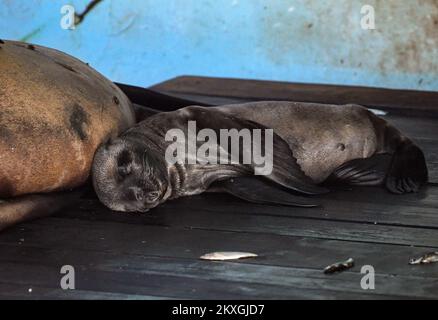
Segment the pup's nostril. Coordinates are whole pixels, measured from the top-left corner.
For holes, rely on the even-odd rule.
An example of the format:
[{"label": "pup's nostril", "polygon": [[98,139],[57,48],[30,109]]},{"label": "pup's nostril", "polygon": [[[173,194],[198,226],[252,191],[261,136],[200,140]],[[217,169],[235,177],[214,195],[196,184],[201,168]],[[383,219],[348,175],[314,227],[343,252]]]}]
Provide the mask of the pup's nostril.
[{"label": "pup's nostril", "polygon": [[131,189],[135,199],[140,202],[144,201],[144,193],[140,188],[136,187],[131,187],[133,188],[129,188]]},{"label": "pup's nostril", "polygon": [[144,196],[143,192],[139,191],[140,192],[136,192],[136,200],[140,202],[144,201]]}]

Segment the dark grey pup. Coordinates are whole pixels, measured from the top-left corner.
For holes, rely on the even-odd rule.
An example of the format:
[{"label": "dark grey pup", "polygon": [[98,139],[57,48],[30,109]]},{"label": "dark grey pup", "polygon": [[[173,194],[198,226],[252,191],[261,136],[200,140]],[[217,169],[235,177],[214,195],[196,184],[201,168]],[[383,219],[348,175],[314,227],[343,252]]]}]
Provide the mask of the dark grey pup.
[{"label": "dark grey pup", "polygon": [[[190,106],[176,111],[155,114],[99,148],[95,156],[92,170],[93,184],[99,199],[107,206],[115,211],[144,212],[170,199],[197,194],[207,191],[227,192],[250,202],[309,207],[315,206],[314,198],[306,196],[322,194],[329,191],[321,186],[333,183],[366,186],[385,186],[389,191],[399,194],[415,192],[429,179],[424,154],[415,144],[387,122],[363,107],[355,105],[340,106],[290,102],[257,102],[251,103],[213,107]],[[254,175],[255,163],[207,164],[203,163],[189,164],[184,162],[170,163],[165,159],[166,150],[173,141],[166,141],[165,136],[168,131],[176,128],[188,133],[188,121],[196,121],[196,133],[204,129],[213,130],[219,138],[221,129],[273,129],[273,171],[266,176]],[[228,158],[231,153],[230,147],[226,146],[225,151]],[[224,151],[224,145],[217,144],[217,149]],[[187,153],[187,159],[196,155]],[[240,147],[245,148],[241,140]]]}]

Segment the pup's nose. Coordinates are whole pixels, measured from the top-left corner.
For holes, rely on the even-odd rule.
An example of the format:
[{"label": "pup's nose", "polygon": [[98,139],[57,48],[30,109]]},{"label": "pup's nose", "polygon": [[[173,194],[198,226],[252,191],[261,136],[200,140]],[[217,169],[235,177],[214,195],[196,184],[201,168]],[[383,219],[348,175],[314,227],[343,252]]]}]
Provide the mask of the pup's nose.
[{"label": "pup's nose", "polygon": [[138,202],[143,202],[145,198],[144,195],[144,193],[142,189],[138,187],[131,187],[130,190],[132,191],[135,198]]}]

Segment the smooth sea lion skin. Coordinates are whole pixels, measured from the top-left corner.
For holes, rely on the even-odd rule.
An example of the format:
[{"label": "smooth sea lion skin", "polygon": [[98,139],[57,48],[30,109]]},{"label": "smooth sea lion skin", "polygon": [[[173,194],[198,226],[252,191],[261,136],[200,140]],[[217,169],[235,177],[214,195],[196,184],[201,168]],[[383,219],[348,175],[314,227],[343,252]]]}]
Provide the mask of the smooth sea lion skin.
[{"label": "smooth sea lion skin", "polygon": [[[327,191],[316,185],[327,182],[374,186],[384,184],[391,192],[398,193],[416,192],[427,180],[427,169],[423,154],[419,148],[392,126],[363,107],[354,105],[340,106],[290,102],[272,102],[268,101],[215,107],[190,106],[176,111],[156,114],[139,123],[116,139],[100,147],[96,153],[93,165],[93,185],[100,200],[111,209],[119,211],[146,211],[170,199],[197,194],[210,190],[225,191],[252,202],[290,205],[313,206],[304,200],[279,189],[272,192],[272,183],[302,194],[315,195]],[[186,132],[188,121],[196,121],[198,131],[207,128],[218,133],[220,129],[274,128],[274,170],[270,175],[254,180],[254,166],[230,164],[206,164],[168,163],[165,158],[166,148],[171,144],[163,138],[170,129],[179,128]]]},{"label": "smooth sea lion skin", "polygon": [[342,106],[292,102],[258,102],[250,104],[234,105],[217,107],[218,110],[224,111],[238,117],[248,119],[261,124],[269,128],[274,128],[275,132],[285,140],[293,151],[294,155],[302,169],[316,183],[320,183],[327,179],[332,172],[342,164],[354,159],[367,158],[381,150],[378,139],[379,134],[369,118],[376,117],[365,108],[355,105],[346,105]]},{"label": "smooth sea lion skin", "polygon": [[74,188],[83,184],[89,176],[94,153],[98,146],[110,137],[114,137],[135,124],[135,115],[130,101],[118,87],[84,63],[68,55],[56,50],[14,41],[4,41],[0,45],[0,198],[13,197],[33,193],[43,193]]}]

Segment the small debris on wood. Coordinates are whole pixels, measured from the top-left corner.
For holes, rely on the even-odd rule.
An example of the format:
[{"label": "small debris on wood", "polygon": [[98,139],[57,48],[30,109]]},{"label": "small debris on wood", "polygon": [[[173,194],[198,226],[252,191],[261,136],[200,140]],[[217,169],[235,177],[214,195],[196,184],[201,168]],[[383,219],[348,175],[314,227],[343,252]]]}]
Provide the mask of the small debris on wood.
[{"label": "small debris on wood", "polygon": [[354,260],[351,258],[349,258],[349,259],[343,262],[339,262],[331,265],[325,268],[324,271],[325,274],[333,274],[335,273],[344,271],[354,267]]},{"label": "small debris on wood", "polygon": [[416,265],[429,264],[438,262],[438,252],[431,252],[433,253],[429,253],[419,258],[415,258],[410,260],[409,264],[412,265]]},{"label": "small debris on wood", "polygon": [[202,260],[223,261],[230,260],[236,260],[240,259],[253,258],[258,256],[257,254],[244,252],[212,252],[214,253],[209,253],[204,255],[199,258]]}]

